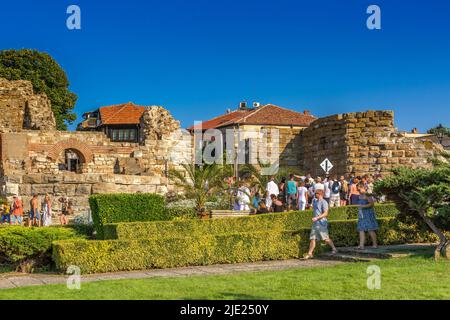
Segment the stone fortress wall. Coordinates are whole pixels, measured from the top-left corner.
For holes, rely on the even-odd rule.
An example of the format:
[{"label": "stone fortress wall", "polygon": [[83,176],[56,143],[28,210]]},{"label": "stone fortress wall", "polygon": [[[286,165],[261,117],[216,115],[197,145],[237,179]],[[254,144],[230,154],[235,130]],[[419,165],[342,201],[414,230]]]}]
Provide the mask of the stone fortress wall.
[{"label": "stone fortress wall", "polygon": [[300,134],[302,149],[299,156],[301,165],[305,172],[311,172],[314,176],[325,174],[320,164],[326,157],[333,163],[334,167],[329,173],[340,175],[354,173],[358,175],[378,173],[385,175],[389,174],[392,169],[399,167],[429,167],[428,158],[438,155],[444,151],[442,147],[428,140],[424,141],[408,137],[406,133],[397,131],[394,125],[394,111],[368,111],[362,112],[334,115],[318,119]]},{"label": "stone fortress wall", "polygon": [[[174,120],[168,111],[161,107],[148,107],[141,119],[143,133],[140,143],[111,142],[103,132],[82,132],[56,131],[55,120],[51,111],[50,102],[45,95],[34,95],[30,81],[8,81],[0,79],[0,126],[0,185],[3,196],[19,195],[23,198],[26,209],[33,194],[44,195],[49,194],[55,199],[65,194],[73,201],[75,211],[85,211],[88,207],[88,197],[92,194],[120,192],[127,193],[145,192],[164,194],[170,191],[178,191],[168,178],[168,169],[183,170],[181,164],[189,160],[192,154],[190,134],[181,131],[179,122]],[[73,151],[79,159],[79,172],[71,172],[61,169],[60,165],[65,162],[65,150]]]},{"label": "stone fortress wall", "polygon": [[[33,194],[44,195],[48,193],[55,199],[63,195],[69,196],[73,202],[75,211],[85,211],[88,207],[88,198],[91,194],[110,193],[154,193],[181,192],[168,180],[168,171],[172,169],[183,170],[182,163],[193,163],[193,138],[187,131],[181,130],[179,122],[174,119],[166,109],[158,106],[147,107],[141,118],[140,143],[111,142],[103,132],[57,131],[50,103],[46,96],[34,94],[31,83],[26,81],[7,81],[0,78],[0,191],[3,196],[19,195],[23,198],[26,209]],[[330,174],[345,174],[353,172],[358,175],[379,172],[387,175],[391,169],[401,166],[416,167],[428,167],[427,158],[444,150],[430,141],[422,141],[408,137],[394,128],[394,115],[392,111],[369,111],[334,115],[316,120],[307,128],[280,128],[279,148],[281,166],[294,167],[317,176],[325,174],[319,165],[326,157],[335,165]],[[77,156],[79,163],[77,172],[70,172],[60,166],[65,160],[67,150]],[[258,126],[258,130],[271,128]]]}]

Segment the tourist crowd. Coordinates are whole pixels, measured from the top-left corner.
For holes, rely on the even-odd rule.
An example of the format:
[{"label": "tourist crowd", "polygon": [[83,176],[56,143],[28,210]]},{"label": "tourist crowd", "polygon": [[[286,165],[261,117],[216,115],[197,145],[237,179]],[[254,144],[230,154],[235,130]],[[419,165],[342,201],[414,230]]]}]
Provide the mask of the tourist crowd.
[{"label": "tourist crowd", "polygon": [[303,211],[312,208],[316,191],[323,190],[323,196],[329,207],[337,207],[349,205],[358,205],[360,200],[361,192],[361,187],[363,187],[366,194],[372,194],[374,183],[377,179],[381,179],[380,175],[370,176],[372,175],[358,176],[351,175],[348,177],[342,176],[339,178],[336,176],[312,178],[310,174],[303,176],[298,176],[290,173],[289,177],[283,177],[278,183],[273,176],[267,184],[263,194],[254,188],[249,188],[244,182],[240,182],[236,193],[234,210],[246,211],[251,210],[258,214],[273,212],[279,212],[297,210]]},{"label": "tourist crowd", "polygon": [[[52,198],[47,194],[41,199],[39,199],[38,195],[34,194],[30,201],[30,211],[25,213],[23,201],[20,196],[14,195],[11,203],[4,199],[0,208],[1,216],[1,224],[16,225],[24,226],[25,224],[29,227],[35,226],[36,227],[44,227],[52,225],[52,218],[54,215],[52,208]],[[73,213],[72,202],[65,196],[63,196],[57,200],[61,206],[61,210],[59,214],[59,220],[62,225],[66,225],[68,222],[67,216]]]},{"label": "tourist crowd", "polygon": [[320,177],[313,179],[310,174],[303,176],[297,176],[291,173],[288,178],[283,178],[277,183],[272,176],[265,189],[265,193],[261,196],[256,190],[251,191],[245,183],[240,183],[236,193],[234,209],[242,211],[249,210],[254,214],[261,214],[296,210],[303,211],[307,209],[312,209],[313,216],[309,250],[305,257],[307,259],[312,258],[317,241],[323,240],[332,248],[332,252],[336,254],[337,250],[328,234],[328,212],[330,207],[337,207],[349,205],[359,206],[357,230],[360,238],[359,249],[364,249],[366,238],[366,231],[370,235],[373,247],[377,249],[377,239],[376,232],[378,228],[374,206],[376,199],[372,196],[374,183],[377,179],[381,179],[381,175],[372,176],[366,175],[361,177],[350,174],[349,178],[333,176],[324,178]]}]

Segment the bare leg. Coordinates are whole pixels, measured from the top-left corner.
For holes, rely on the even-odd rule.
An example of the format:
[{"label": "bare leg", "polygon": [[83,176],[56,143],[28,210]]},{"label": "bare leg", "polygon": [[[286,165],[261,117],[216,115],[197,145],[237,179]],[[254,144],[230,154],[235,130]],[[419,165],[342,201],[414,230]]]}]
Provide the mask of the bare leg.
[{"label": "bare leg", "polygon": [[360,242],[359,247],[360,249],[364,249],[366,240],[365,237],[365,233],[364,231],[360,231],[359,234]]},{"label": "bare leg", "polygon": [[315,248],[316,246],[316,240],[311,240],[310,243],[308,254],[308,255],[312,256]]},{"label": "bare leg", "polygon": [[331,247],[333,252],[337,252],[337,250],[332,240],[331,239],[327,239],[326,241],[325,239],[325,243],[326,243]]},{"label": "bare leg", "polygon": [[377,248],[378,247],[377,240],[377,236],[375,231],[369,231],[369,234],[371,238],[372,242],[372,244],[373,248]]}]

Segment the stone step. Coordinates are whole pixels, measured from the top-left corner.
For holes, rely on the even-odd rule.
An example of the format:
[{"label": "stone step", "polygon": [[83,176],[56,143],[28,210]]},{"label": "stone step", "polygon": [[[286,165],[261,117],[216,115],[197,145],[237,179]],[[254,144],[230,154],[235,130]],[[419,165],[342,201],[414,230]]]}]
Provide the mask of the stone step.
[{"label": "stone step", "polygon": [[377,259],[389,259],[394,257],[395,256],[391,253],[381,252],[375,250],[377,249],[367,250],[362,250],[354,248],[339,248],[339,253],[340,253],[357,257],[359,257]]},{"label": "stone step", "polygon": [[400,258],[408,257],[414,255],[418,255],[426,253],[432,253],[434,249],[434,244],[405,244],[401,245],[381,246],[376,249],[368,247],[363,250],[361,250],[355,247],[344,247],[338,248],[338,254],[333,254],[330,252],[324,252],[318,256],[323,259],[338,260],[352,262],[368,262],[368,261],[385,259]]},{"label": "stone step", "polygon": [[342,253],[338,252],[339,253],[334,254],[330,252],[326,252],[319,255],[319,259],[332,260],[347,262],[369,262],[373,260],[375,260],[371,258],[366,258],[358,256],[347,254]]}]

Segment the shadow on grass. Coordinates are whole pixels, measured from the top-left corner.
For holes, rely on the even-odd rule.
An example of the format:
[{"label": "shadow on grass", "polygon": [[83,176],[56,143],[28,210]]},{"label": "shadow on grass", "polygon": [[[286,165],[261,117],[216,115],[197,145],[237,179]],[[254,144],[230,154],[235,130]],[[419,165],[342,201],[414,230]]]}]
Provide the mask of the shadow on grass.
[{"label": "shadow on grass", "polygon": [[[227,300],[267,300],[267,297],[257,296],[245,294],[237,293],[226,292],[216,293],[220,296],[214,299],[222,300],[220,299]],[[190,297],[188,298],[183,298],[180,300],[197,300]]]}]

